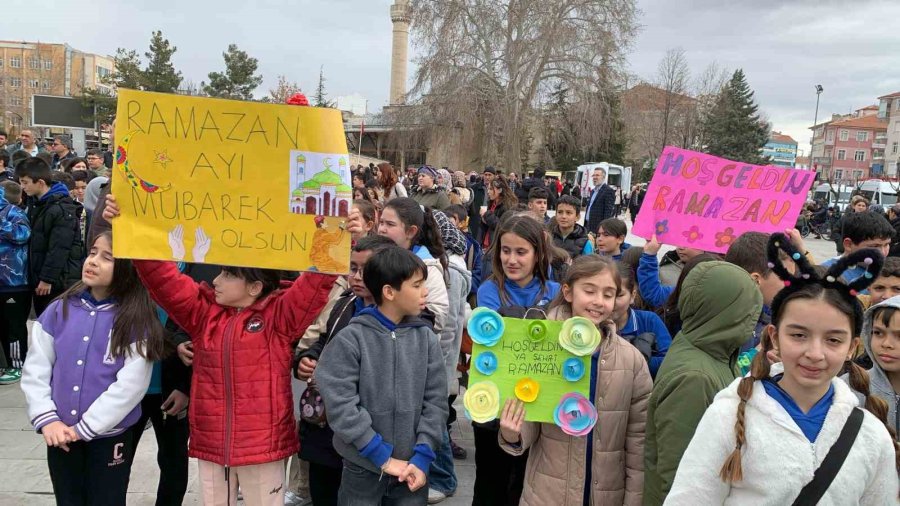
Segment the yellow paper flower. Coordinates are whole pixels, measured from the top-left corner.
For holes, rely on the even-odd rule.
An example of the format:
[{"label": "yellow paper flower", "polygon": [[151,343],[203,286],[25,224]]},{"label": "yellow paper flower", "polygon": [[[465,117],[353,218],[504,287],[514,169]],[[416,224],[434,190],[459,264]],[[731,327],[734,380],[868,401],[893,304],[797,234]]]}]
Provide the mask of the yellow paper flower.
[{"label": "yellow paper flower", "polygon": [[585,356],[595,352],[601,341],[601,334],[598,328],[588,319],[581,317],[573,317],[568,319],[564,322],[559,335],[559,343],[564,349],[577,356]]},{"label": "yellow paper flower", "polygon": [[540,386],[538,382],[530,378],[525,377],[519,380],[516,384],[514,389],[516,397],[522,401],[528,403],[535,401],[537,398],[540,390]]},{"label": "yellow paper flower", "polygon": [[464,397],[464,406],[471,420],[478,423],[485,423],[493,420],[498,417],[500,409],[500,395],[498,387],[494,382],[488,381],[483,381],[471,385],[467,390]]}]

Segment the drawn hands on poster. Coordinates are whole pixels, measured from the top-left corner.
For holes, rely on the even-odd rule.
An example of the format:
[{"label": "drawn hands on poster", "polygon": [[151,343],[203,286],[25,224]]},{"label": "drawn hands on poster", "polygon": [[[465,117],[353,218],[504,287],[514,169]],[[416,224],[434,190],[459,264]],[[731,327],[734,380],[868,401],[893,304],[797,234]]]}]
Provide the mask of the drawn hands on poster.
[{"label": "drawn hands on poster", "polygon": [[209,252],[211,244],[211,240],[206,234],[202,227],[198,227],[195,232],[195,244],[192,251],[194,262],[201,263],[205,261],[206,254]]},{"label": "drawn hands on poster", "polygon": [[[177,261],[181,261],[185,260],[186,250],[184,242],[184,230],[183,225],[179,224],[168,233],[168,239],[169,245],[172,251],[172,258]],[[195,263],[203,263],[208,252],[211,246],[211,241],[202,227],[195,228],[195,242],[192,251],[192,261]]]},{"label": "drawn hands on poster", "polygon": [[172,252],[172,258],[177,261],[182,261],[185,256],[185,249],[183,239],[183,226],[179,224],[172,230],[168,233],[168,242]]}]

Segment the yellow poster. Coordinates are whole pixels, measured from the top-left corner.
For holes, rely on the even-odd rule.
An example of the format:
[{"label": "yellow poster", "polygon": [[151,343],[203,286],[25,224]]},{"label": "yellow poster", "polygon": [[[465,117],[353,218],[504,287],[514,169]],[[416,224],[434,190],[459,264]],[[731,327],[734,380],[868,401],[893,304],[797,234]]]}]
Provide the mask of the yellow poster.
[{"label": "yellow poster", "polygon": [[114,221],[114,250],[117,257],[168,260],[264,268],[345,273],[349,270],[350,234],[343,229],[352,201],[350,168],[340,111],[332,109],[203,98],[119,89],[112,190],[121,208],[122,216]]}]

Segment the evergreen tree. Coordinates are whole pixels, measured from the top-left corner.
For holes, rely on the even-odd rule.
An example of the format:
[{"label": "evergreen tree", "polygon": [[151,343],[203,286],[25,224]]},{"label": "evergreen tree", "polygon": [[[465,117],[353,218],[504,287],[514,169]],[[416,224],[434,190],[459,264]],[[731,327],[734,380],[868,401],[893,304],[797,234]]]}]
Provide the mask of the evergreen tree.
[{"label": "evergreen tree", "polygon": [[253,100],[253,91],[262,83],[263,79],[261,75],[254,75],[258,67],[258,59],[249,56],[246,52],[239,50],[236,44],[230,44],[227,50],[223,55],[225,62],[226,68],[224,73],[212,72],[208,74],[210,80],[209,84],[204,84],[203,90],[210,96],[214,97],[247,100]]},{"label": "evergreen tree", "polygon": [[323,107],[330,108],[335,106],[334,102],[328,101],[325,86],[324,68],[323,65],[320,69],[320,75],[316,91],[312,105],[316,107]]},{"label": "evergreen tree", "polygon": [[161,31],[155,31],[152,35],[149,51],[144,54],[148,63],[142,77],[143,89],[147,91],[174,93],[178,88],[182,80],[181,71],[176,71],[171,61],[172,55],[177,51],[177,47],[171,45],[169,41],[162,37]]},{"label": "evergreen tree", "polygon": [[[114,89],[132,89],[139,90],[143,89],[144,72],[141,68],[140,57],[136,51],[118,48],[114,59],[114,72],[100,78],[101,83]],[[80,97],[83,104],[92,108],[94,112],[92,116],[84,119],[95,122],[97,125],[110,124],[116,113],[117,101],[113,94],[100,88],[83,89]]]},{"label": "evergreen tree", "polygon": [[703,120],[702,128],[704,138],[708,141],[704,151],[713,155],[753,164],[769,164],[768,157],[762,156],[761,150],[768,140],[768,127],[761,119],[758,113],[758,107],[754,102],[754,94],[747,83],[743,70],[737,69],[731,79],[720,91],[713,106]]},{"label": "evergreen tree", "polygon": [[141,68],[141,63],[140,58],[137,52],[133,50],[127,50],[123,48],[118,48],[114,60],[114,72],[107,75],[101,78],[101,82],[106,85],[116,88],[123,88],[141,90],[144,79],[144,72]]}]

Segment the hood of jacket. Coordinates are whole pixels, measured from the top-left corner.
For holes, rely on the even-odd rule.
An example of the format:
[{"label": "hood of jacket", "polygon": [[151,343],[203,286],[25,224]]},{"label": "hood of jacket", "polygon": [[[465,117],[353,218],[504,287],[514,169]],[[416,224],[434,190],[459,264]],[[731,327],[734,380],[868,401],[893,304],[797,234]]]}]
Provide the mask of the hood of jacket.
[{"label": "hood of jacket", "polygon": [[587,238],[587,232],[585,228],[580,224],[576,223],[571,233],[569,233],[564,239],[561,233],[560,228],[555,219],[551,223],[551,233],[556,237],[560,239],[571,240],[576,240],[584,238]]},{"label": "hood of jacket", "polygon": [[744,269],[723,261],[709,261],[695,266],[685,280],[678,303],[683,325],[679,336],[675,340],[682,339],[717,359],[727,361],[752,335],[762,308],[762,294]]},{"label": "hood of jacket", "polygon": [[39,201],[43,202],[51,200],[54,196],[59,195],[63,195],[68,196],[70,195],[69,191],[66,186],[62,183],[56,181],[50,188],[47,193],[40,197]]},{"label": "hood of jacket", "polygon": [[[877,394],[886,399],[895,399],[896,397],[891,383],[886,373],[874,356],[871,346],[873,325],[875,313],[881,308],[890,307],[900,309],[900,296],[896,296],[871,307],[866,312],[864,317],[861,337],[867,354],[872,358],[873,366],[869,371],[871,389],[871,393]],[[893,412],[896,408],[896,401],[888,402],[891,407]]]},{"label": "hood of jacket", "polygon": [[465,264],[465,260],[458,255],[450,255],[448,263],[448,269],[458,272],[465,281],[466,289],[464,293],[468,293],[471,287],[471,283],[472,275]]}]

